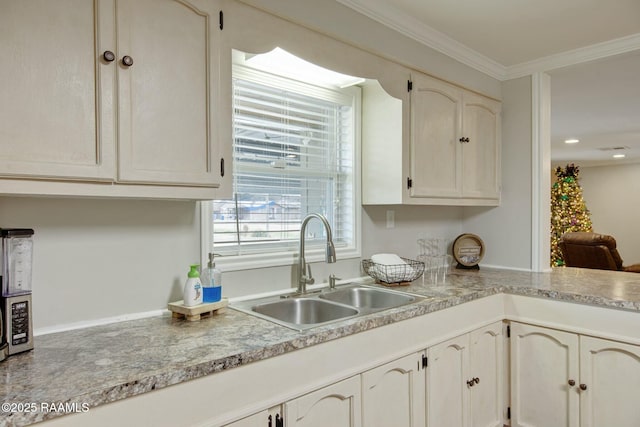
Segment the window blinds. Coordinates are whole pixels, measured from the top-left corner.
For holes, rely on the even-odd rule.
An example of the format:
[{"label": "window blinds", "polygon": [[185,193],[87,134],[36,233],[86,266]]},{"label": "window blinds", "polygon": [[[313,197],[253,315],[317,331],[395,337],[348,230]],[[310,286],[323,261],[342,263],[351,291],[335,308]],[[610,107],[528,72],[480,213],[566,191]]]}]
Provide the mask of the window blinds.
[{"label": "window blinds", "polygon": [[[226,255],[282,250],[293,250],[297,248],[301,220],[309,212],[323,213],[331,223],[335,246],[347,246],[354,242],[354,95],[312,87],[307,90],[299,83],[289,85],[280,79],[262,78],[257,73],[249,73],[248,77],[240,78],[234,69],[233,92],[234,120],[234,199],[214,201],[214,245],[216,251]],[[311,221],[307,228],[307,240],[311,246],[314,239],[325,241],[321,222]]]}]

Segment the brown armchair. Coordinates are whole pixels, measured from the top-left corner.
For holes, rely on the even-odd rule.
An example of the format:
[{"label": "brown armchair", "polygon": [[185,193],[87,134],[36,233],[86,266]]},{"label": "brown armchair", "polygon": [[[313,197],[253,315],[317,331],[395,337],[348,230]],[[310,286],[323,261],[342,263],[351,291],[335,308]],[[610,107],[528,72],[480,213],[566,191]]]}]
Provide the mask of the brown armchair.
[{"label": "brown armchair", "polygon": [[636,264],[626,267],[623,266],[623,261],[616,248],[616,241],[612,236],[589,232],[569,232],[562,235],[559,244],[566,266],[596,269],[636,272],[640,273],[640,264]]}]

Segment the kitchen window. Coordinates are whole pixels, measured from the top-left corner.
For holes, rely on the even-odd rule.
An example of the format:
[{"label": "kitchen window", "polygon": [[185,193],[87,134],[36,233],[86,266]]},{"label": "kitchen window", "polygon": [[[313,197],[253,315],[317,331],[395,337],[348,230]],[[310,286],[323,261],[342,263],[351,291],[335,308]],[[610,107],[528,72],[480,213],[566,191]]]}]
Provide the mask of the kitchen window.
[{"label": "kitchen window", "polygon": [[[306,214],[314,212],[324,214],[331,225],[338,258],[359,257],[359,155],[360,91],[358,87],[323,87],[237,65],[233,68],[233,199],[209,201],[212,225],[209,240],[214,252],[224,257],[220,260],[226,270],[242,269],[267,265],[285,265],[293,263],[297,254],[301,221]],[[313,220],[308,224],[306,242],[308,260],[323,259],[325,236],[321,222]]]}]

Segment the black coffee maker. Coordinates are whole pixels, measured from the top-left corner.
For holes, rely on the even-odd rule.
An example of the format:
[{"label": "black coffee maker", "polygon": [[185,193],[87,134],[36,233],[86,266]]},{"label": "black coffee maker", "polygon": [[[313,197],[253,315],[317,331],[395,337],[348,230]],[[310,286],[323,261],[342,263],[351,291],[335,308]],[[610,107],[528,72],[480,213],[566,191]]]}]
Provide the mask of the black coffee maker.
[{"label": "black coffee maker", "polygon": [[2,228],[0,232],[2,247],[2,293],[0,300],[0,308],[2,312],[0,328],[1,332],[0,355],[0,360],[4,360],[9,355],[33,349],[32,307],[32,283],[31,279],[33,252],[33,229],[17,228]]}]

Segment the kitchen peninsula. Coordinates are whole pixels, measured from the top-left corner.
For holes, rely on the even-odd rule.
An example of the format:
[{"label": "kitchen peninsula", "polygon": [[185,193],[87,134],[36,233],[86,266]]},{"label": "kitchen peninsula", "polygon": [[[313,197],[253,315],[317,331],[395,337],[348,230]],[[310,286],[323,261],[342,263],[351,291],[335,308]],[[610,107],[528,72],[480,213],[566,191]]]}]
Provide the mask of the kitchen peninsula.
[{"label": "kitchen peninsula", "polygon": [[[640,278],[637,274],[566,268],[548,274],[499,270],[463,271],[452,273],[443,285],[423,284],[421,278],[402,290],[429,298],[417,303],[300,332],[233,310],[193,323],[172,319],[169,315],[41,336],[37,336],[34,351],[15,356],[0,365],[3,380],[1,401],[11,403],[74,403],[83,413],[61,417],[59,412],[27,411],[1,414],[0,425],[20,426],[46,420],[52,425],[111,425],[119,419],[135,420],[140,425],[223,425],[327,384],[331,384],[402,356],[434,345],[491,323],[507,321],[528,324],[623,342],[632,346],[640,346]],[[180,403],[170,404],[172,397],[183,396]],[[295,378],[299,371],[308,373]],[[319,360],[324,363],[307,364]]]}]

